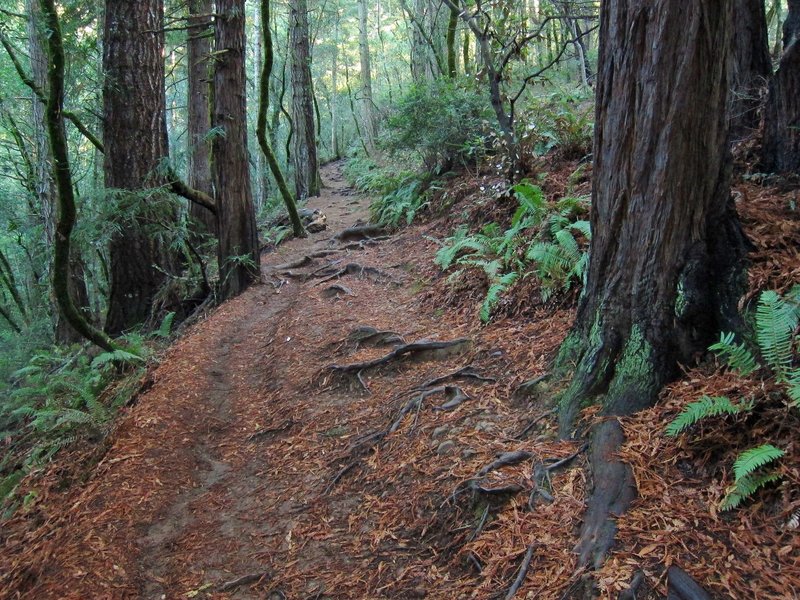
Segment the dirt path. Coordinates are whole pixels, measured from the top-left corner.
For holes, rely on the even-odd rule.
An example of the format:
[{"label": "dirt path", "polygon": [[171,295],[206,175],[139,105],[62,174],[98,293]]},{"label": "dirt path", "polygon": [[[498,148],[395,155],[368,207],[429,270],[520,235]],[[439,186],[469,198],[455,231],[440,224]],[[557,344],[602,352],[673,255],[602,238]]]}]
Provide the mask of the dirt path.
[{"label": "dirt path", "polygon": [[[443,310],[424,293],[433,275],[431,257],[436,247],[425,230],[413,230],[377,243],[337,242],[332,236],[368,216],[368,200],[352,192],[343,181],[339,164],[324,169],[325,192],[309,204],[327,214],[329,230],[302,240],[292,240],[264,258],[264,283],[227,303],[181,338],[169,351],[153,374],[153,385],[122,420],[110,441],[112,445],[86,486],[44,496],[3,541],[11,559],[0,563],[0,598],[448,598],[493,595],[514,575],[506,543],[489,546],[472,533],[484,507],[468,494],[450,497],[454,490],[500,452],[524,447],[512,438],[524,413],[507,401],[512,383],[541,372],[570,316],[566,312],[551,319],[547,328],[534,323],[507,336],[500,330],[479,345],[478,322],[470,315],[443,320]],[[579,514],[581,479],[576,470],[565,483],[568,502],[541,509],[534,520],[510,521],[489,533],[506,535],[525,552],[524,527],[572,529]],[[402,342],[464,340],[453,348],[404,356],[388,365],[336,374],[328,365],[362,363],[385,355]],[[553,570],[569,570],[572,559],[567,547],[546,557],[536,575],[549,587]],[[437,384],[418,397],[420,385],[469,365],[488,377],[454,378],[447,389]],[[365,326],[394,333],[386,343],[359,343],[350,336]],[[556,457],[572,453],[572,446],[545,442],[540,448]],[[527,482],[521,465],[506,476]],[[443,403],[458,395],[462,404],[448,408]],[[474,570],[480,554],[486,572]],[[330,279],[340,268],[347,274]]]}]

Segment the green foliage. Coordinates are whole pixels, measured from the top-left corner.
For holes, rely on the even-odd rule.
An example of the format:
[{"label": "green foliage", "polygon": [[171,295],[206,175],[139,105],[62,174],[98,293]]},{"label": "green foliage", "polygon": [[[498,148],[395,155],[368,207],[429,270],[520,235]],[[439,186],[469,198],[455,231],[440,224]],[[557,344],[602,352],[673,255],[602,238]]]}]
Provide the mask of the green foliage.
[{"label": "green foliage", "polygon": [[768,484],[780,480],[779,473],[760,472],[763,467],[781,458],[785,455],[784,451],[770,444],[765,444],[750,449],[740,454],[734,464],[734,484],[727,489],[726,495],[721,504],[722,510],[730,510],[736,508],[745,500],[752,496],[761,488]]},{"label": "green foliage", "polygon": [[165,315],[159,328],[155,334],[159,337],[163,338],[167,338],[170,336],[176,312],[172,311]]},{"label": "green foliage", "polygon": [[425,202],[425,195],[421,191],[423,182],[413,175],[403,181],[397,188],[385,194],[371,204],[370,208],[373,222],[392,227],[396,227],[403,221],[409,225]]},{"label": "green foliage", "polygon": [[534,274],[540,279],[543,299],[547,302],[557,291],[567,291],[575,280],[582,280],[588,265],[588,253],[582,250],[575,234],[590,240],[589,221],[573,220],[583,206],[582,201],[571,198],[564,199],[552,206],[548,205],[541,188],[524,181],[513,188],[518,207],[512,217],[510,227],[504,231],[496,222],[484,225],[480,231],[471,234],[465,226],[459,227],[437,252],[435,262],[444,272],[454,266],[462,267],[451,276],[460,277],[467,268],[480,268],[490,283],[479,315],[483,323],[488,322],[501,297],[522,277],[530,266],[534,266]]},{"label": "green foliage", "polygon": [[485,137],[492,114],[485,94],[473,88],[469,81],[459,81],[438,79],[430,82],[413,85],[397,105],[393,114],[389,117],[385,134],[382,141],[383,147],[391,153],[411,152],[420,158],[425,168],[432,172],[442,172],[452,169],[456,164],[467,165],[472,164],[485,145]]},{"label": "green foliage", "polygon": [[709,349],[722,358],[726,360],[729,367],[744,377],[747,377],[760,368],[755,358],[748,348],[744,343],[737,343],[734,341],[735,335],[731,332],[724,332],[720,334],[720,341],[710,346]]},{"label": "green foliage", "polygon": [[[798,299],[800,288],[796,287],[784,297],[774,291],[764,291],[760,296],[755,319],[755,335],[759,353],[768,367],[767,376],[782,385],[787,396],[795,407],[800,407],[800,368],[794,366],[797,337],[795,333],[800,315]],[[763,467],[783,457],[785,452],[769,443],[765,443],[741,453],[734,464],[734,484],[729,487],[721,504],[722,510],[729,510],[737,507],[764,486],[780,479],[780,474],[760,471]],[[753,408],[753,402],[737,405],[726,397],[704,398],[690,404],[666,427],[666,435],[676,436],[703,419],[723,415],[733,415],[750,412]],[[727,362],[728,367],[743,377],[749,377],[764,367],[755,359],[755,353],[744,343],[736,343],[734,333],[722,333],[719,341],[708,348]]]},{"label": "green foliage", "polygon": [[585,157],[591,150],[593,131],[593,104],[584,94],[567,92],[560,90],[547,96],[538,98],[533,101],[522,121],[530,125],[519,135],[524,147],[531,147],[534,154],[541,156],[554,151],[567,160]]},{"label": "green foliage", "polygon": [[[138,381],[144,368],[146,351],[141,336],[131,335],[124,337],[127,349],[101,353],[91,360],[83,350],[67,351],[56,349],[35,354],[26,366],[16,371],[12,377],[13,384],[0,408],[0,430],[9,442],[6,457],[0,463],[0,503],[7,501],[22,477],[31,469],[48,461],[62,448],[79,440],[97,441],[104,437],[110,426],[117,409],[127,401],[135,386],[123,383],[113,391],[106,391],[108,384],[125,372],[127,381]],[[22,467],[9,468],[14,462]]]},{"label": "green foliage", "polygon": [[735,415],[739,414],[744,410],[749,410],[750,405],[742,406],[733,404],[729,398],[722,396],[714,397],[704,396],[699,400],[688,404],[674,420],[666,428],[665,433],[670,436],[676,436],[693,425],[704,419],[725,415]]}]

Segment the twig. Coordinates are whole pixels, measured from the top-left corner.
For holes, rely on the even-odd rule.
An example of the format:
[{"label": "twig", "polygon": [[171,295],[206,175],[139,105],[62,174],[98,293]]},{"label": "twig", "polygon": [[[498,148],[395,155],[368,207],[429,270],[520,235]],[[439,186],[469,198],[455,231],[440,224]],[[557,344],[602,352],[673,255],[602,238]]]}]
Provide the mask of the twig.
[{"label": "twig", "polygon": [[218,592],[229,592],[239,587],[258,582],[268,576],[268,572],[261,572],[246,575],[222,584],[218,588]]},{"label": "twig", "polygon": [[520,440],[528,433],[532,430],[535,425],[547,417],[557,412],[557,409],[552,409],[547,411],[531,421],[522,431],[514,436],[514,439]]},{"label": "twig", "polygon": [[512,600],[521,586],[525,579],[532,559],[535,548],[535,544],[530,544],[524,557],[517,577],[505,596],[505,600]]},{"label": "twig", "polygon": [[285,431],[291,428],[296,422],[292,419],[287,419],[283,424],[278,427],[268,428],[258,431],[250,435],[247,439],[247,441],[254,441],[263,437],[276,433]]}]

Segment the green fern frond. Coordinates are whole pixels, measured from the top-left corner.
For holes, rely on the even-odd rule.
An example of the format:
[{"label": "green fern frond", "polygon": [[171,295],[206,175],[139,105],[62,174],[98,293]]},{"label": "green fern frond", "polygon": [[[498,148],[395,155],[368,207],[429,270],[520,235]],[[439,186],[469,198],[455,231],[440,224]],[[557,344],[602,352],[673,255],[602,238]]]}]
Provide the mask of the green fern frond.
[{"label": "green fern frond", "polygon": [[744,343],[736,343],[732,332],[727,333],[721,333],[720,341],[710,346],[709,350],[715,352],[718,356],[726,361],[729,367],[743,376],[747,377],[760,368],[753,355]]},{"label": "green fern frond", "polygon": [[800,369],[795,369],[787,375],[787,394],[796,408],[800,408]]},{"label": "green fern frond", "polygon": [[520,273],[512,272],[504,275],[498,280],[490,286],[485,299],[480,310],[479,316],[482,322],[486,323],[490,320],[492,311],[495,308],[501,297],[518,279]]},{"label": "green fern frond", "polygon": [[775,372],[779,380],[783,380],[792,362],[793,341],[793,335],[798,323],[798,316],[793,306],[787,302],[775,291],[769,290],[761,294],[756,314],[756,335],[761,353],[767,363]]},{"label": "green fern frond", "polygon": [[699,400],[688,404],[672,421],[665,430],[666,435],[674,437],[698,422],[705,419],[722,415],[735,415],[740,413],[748,407],[734,405],[729,398],[722,396],[714,397],[704,396]]},{"label": "green fern frond", "polygon": [[563,252],[565,259],[569,261],[570,266],[576,263],[580,260],[581,252],[577,242],[569,229],[562,229],[555,234],[556,239]]},{"label": "green fern frond", "polygon": [[176,313],[172,311],[166,314],[156,334],[159,337],[164,338],[168,338],[171,332],[173,323]]},{"label": "green fern frond", "polygon": [[780,474],[775,473],[748,475],[739,480],[727,490],[726,494],[719,507],[724,511],[732,510],[738,507],[741,503],[754,494],[760,489],[765,486],[781,479]]},{"label": "green fern frond", "polygon": [[581,234],[589,240],[591,240],[591,225],[589,221],[585,220],[578,220],[570,225],[570,229],[580,232]]},{"label": "green fern frond", "polygon": [[737,459],[734,464],[734,472],[736,483],[745,477],[753,474],[753,472],[767,464],[779,459],[785,455],[784,451],[770,444],[765,444],[750,449],[742,453]]},{"label": "green fern frond", "polygon": [[142,364],[144,360],[141,356],[121,349],[117,349],[112,352],[104,352],[97,356],[92,362],[92,368],[96,369],[100,369],[112,363]]}]

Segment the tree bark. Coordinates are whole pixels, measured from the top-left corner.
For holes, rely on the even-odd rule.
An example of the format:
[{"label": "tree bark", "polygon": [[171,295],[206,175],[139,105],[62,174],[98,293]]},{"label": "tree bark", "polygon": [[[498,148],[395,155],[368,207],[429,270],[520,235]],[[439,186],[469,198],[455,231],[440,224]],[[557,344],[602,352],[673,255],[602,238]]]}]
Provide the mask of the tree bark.
[{"label": "tree bark", "polygon": [[260,12],[262,23],[262,43],[265,54],[265,58],[262,68],[260,80],[260,98],[256,131],[259,144],[263,155],[266,159],[275,179],[287,210],[293,230],[293,234],[297,237],[306,237],[306,232],[300,219],[294,199],[290,192],[277,159],[267,137],[267,118],[269,103],[269,83],[274,60],[271,30],[269,25],[270,21],[270,0],[261,0]]},{"label": "tree bark", "polygon": [[759,125],[766,87],[772,72],[772,62],[769,51],[766,13],[763,0],[734,0],[735,17],[734,22],[735,30],[731,69],[731,94],[729,104],[732,142],[739,141],[749,136]]},{"label": "tree bark", "polygon": [[448,76],[453,79],[458,75],[457,68],[456,37],[458,21],[458,11],[452,7],[449,7],[449,15],[446,40]]},{"label": "tree bark", "polygon": [[768,99],[765,111],[765,119],[762,166],[763,170],[781,173],[797,173],[800,169],[800,0],[789,0],[789,12],[783,27],[783,50],[778,69],[770,83]]},{"label": "tree bark", "polygon": [[223,298],[229,298],[239,294],[260,277],[260,258],[250,180],[247,135],[245,49],[245,0],[217,0],[215,28],[216,67],[214,77],[214,106],[212,124],[223,133],[214,137],[212,168],[214,184],[217,196],[217,213],[219,242],[220,290]]},{"label": "tree bark", "polygon": [[375,152],[376,124],[372,86],[371,61],[368,39],[368,13],[367,0],[358,0],[359,22],[359,49],[362,85],[361,97],[363,125],[366,145],[370,154]]},{"label": "tree bark", "polygon": [[107,351],[114,351],[114,345],[108,336],[91,325],[80,312],[74,302],[69,289],[70,267],[70,248],[71,236],[76,220],[76,212],[72,178],[70,168],[63,114],[65,57],[59,21],[54,0],[40,0],[40,5],[48,31],[49,76],[48,81],[49,90],[46,111],[46,119],[51,151],[53,159],[54,178],[58,194],[58,207],[54,238],[54,258],[52,280],[54,294],[63,317],[78,332],[88,340]]},{"label": "tree bark", "polygon": [[[728,57],[732,42],[732,4],[724,0],[700,0],[688,4],[675,0],[611,0],[601,5],[601,33],[595,127],[592,232],[588,279],[573,331],[562,346],[559,364],[577,364],[571,384],[564,394],[560,417],[561,435],[570,436],[581,405],[602,400],[605,416],[627,415],[653,405],[662,386],[677,374],[678,362],[689,363],[695,352],[703,352],[721,329],[733,330],[738,326],[737,300],[747,284],[742,265],[748,247],[729,197],[730,163],[727,147]],[[630,469],[614,457],[624,435],[617,421],[611,418],[593,430],[591,452],[594,485],[578,548],[580,566],[600,565],[613,541],[616,526],[612,516],[623,513],[636,492]]]},{"label": "tree bark", "polygon": [[[103,54],[105,81],[103,93],[104,105],[104,166],[106,189],[131,192],[128,202],[132,205],[156,200],[168,179],[157,171],[168,154],[164,78],[163,0],[106,0]],[[147,320],[150,315],[156,294],[166,280],[165,273],[173,262],[170,252],[162,244],[143,218],[135,216],[126,219],[110,242],[110,294],[105,330],[112,334],[118,334]]]},{"label": "tree bark", "polygon": [[[188,86],[188,172],[187,183],[191,187],[213,197],[210,157],[210,143],[208,136],[211,129],[211,115],[210,98],[211,94],[209,61],[212,49],[211,30],[211,14],[213,10],[213,0],[189,0],[188,4],[189,14],[187,36]],[[201,231],[217,236],[217,220],[213,212],[193,201],[189,207],[191,218],[200,226]]]},{"label": "tree bark", "polygon": [[290,19],[292,92],[293,154],[294,176],[297,198],[301,200],[318,195],[320,190],[319,171],[315,134],[314,109],[310,64],[311,60],[309,34],[307,0],[290,0]]}]

